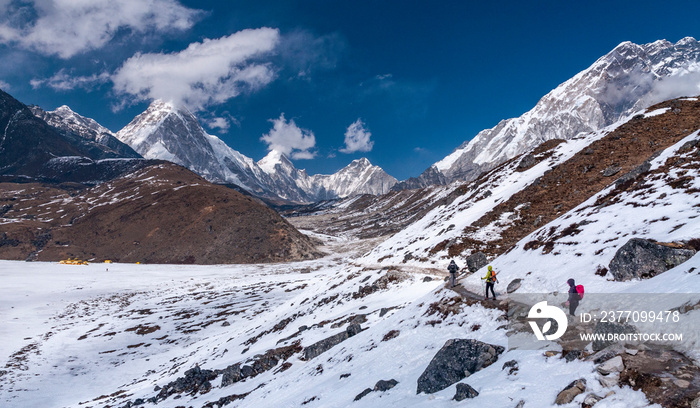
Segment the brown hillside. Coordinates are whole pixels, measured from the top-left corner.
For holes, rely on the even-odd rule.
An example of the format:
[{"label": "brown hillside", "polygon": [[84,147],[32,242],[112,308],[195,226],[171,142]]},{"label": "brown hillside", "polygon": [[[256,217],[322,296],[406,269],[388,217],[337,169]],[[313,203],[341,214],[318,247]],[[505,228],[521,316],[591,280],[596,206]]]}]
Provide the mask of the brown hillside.
[{"label": "brown hillside", "polygon": [[171,164],[162,164],[142,169],[125,176],[89,189],[64,184],[59,186],[5,183],[0,184],[0,257],[6,259],[33,259],[43,261],[55,261],[71,257],[101,261],[107,259],[122,262],[208,264],[273,262],[309,259],[320,255],[309,238],[300,233],[271,209],[227,187],[214,185],[184,168]]},{"label": "brown hillside", "polygon": [[[572,209],[625,175],[636,169],[656,153],[669,147],[700,128],[700,102],[686,99],[676,99],[650,107],[648,111],[669,107],[666,113],[646,118],[640,115],[589,146],[564,163],[552,169],[532,184],[496,207],[467,229],[459,242],[449,247],[449,256],[455,256],[467,250],[482,251],[492,256],[503,253],[533,231]],[[482,242],[472,238],[472,233],[498,220],[505,212],[514,212],[516,216],[512,224],[505,228],[498,241]],[[512,160],[525,160],[526,155]],[[502,164],[507,167],[513,161]],[[528,204],[517,209],[521,204]]]}]

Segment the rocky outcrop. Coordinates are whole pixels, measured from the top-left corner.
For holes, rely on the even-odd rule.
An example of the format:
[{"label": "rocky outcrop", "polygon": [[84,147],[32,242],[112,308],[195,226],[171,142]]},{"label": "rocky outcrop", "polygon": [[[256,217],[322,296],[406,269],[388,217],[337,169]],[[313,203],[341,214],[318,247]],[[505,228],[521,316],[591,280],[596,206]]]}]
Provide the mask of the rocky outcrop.
[{"label": "rocky outcrop", "polygon": [[509,294],[514,292],[519,289],[521,285],[522,279],[518,278],[513,280],[512,280],[508,285],[506,290]]},{"label": "rocky outcrop", "polygon": [[479,395],[479,392],[469,385],[462,383],[458,383],[456,387],[456,392],[452,400],[461,401],[468,398],[474,398]]},{"label": "rocky outcrop", "polygon": [[314,358],[351,337],[361,332],[363,328],[358,324],[350,324],[345,331],[332,336],[313,344],[303,349],[303,355],[301,359],[307,361]]},{"label": "rocky outcrop", "polygon": [[571,383],[560,392],[557,396],[555,402],[558,405],[564,405],[570,403],[580,394],[586,391],[586,380],[582,378],[575,381]]},{"label": "rocky outcrop", "polygon": [[485,343],[471,339],[451,339],[438,351],[417,381],[417,393],[423,393],[431,394],[444,389],[495,362],[500,354],[504,352],[504,347]]},{"label": "rocky outcrop", "polygon": [[297,343],[287,346],[269,350],[263,354],[254,356],[251,361],[244,363],[239,363],[229,366],[222,370],[217,370],[217,374],[222,374],[221,387],[227,386],[243,380],[247,378],[252,378],[275,367],[281,361],[286,361],[294,354],[298,352],[302,349],[298,342]]},{"label": "rocky outcrop", "polygon": [[203,370],[198,366],[186,371],[184,376],[173,381],[162,387],[160,391],[156,397],[156,401],[161,401],[174,394],[179,394],[186,393],[192,395],[199,393],[207,393],[212,387],[210,382],[218,376],[217,372],[213,370]]},{"label": "rocky outcrop", "polygon": [[667,245],[663,245],[647,239],[633,238],[619,249],[612,260],[609,265],[609,271],[614,277],[616,281],[625,281],[633,279],[650,278],[666,271],[686,261],[695,255],[696,251],[691,249],[677,248]]},{"label": "rocky outcrop", "polygon": [[373,388],[367,388],[364,390],[354,398],[354,401],[358,401],[367,395],[372,392],[384,392],[389,390],[395,387],[398,383],[398,381],[394,379],[388,380],[381,380],[377,382]]},{"label": "rocky outcrop", "polygon": [[488,261],[486,255],[482,252],[477,252],[470,255],[466,258],[467,267],[469,272],[473,273],[487,265]]}]

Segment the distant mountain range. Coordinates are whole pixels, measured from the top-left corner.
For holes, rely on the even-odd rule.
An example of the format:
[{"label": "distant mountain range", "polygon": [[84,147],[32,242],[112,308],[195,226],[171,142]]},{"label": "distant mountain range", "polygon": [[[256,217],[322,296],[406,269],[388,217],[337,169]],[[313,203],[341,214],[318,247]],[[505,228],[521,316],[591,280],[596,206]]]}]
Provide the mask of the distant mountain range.
[{"label": "distant mountain range", "polygon": [[130,123],[115,134],[97,123],[74,112],[68,106],[63,106],[52,112],[46,112],[37,107],[32,108],[35,114],[52,125],[70,134],[77,134],[97,145],[117,149],[121,157],[140,157],[170,161],[184,166],[215,183],[236,185],[256,196],[269,199],[278,199],[300,203],[308,203],[362,194],[385,194],[398,182],[379,167],[373,165],[366,159],[355,160],[351,164],[331,175],[309,175],[303,170],[297,169],[285,155],[274,150],[257,163],[252,159],[231,148],[219,138],[206,132],[192,113],[186,109],[157,99]]},{"label": "distant mountain range", "polygon": [[4,129],[0,144],[0,259],[52,261],[78,256],[84,260],[160,263],[245,263],[278,262],[313,258],[321,255],[312,239],[302,234],[269,207],[228,187],[210,183],[186,168],[163,160],[145,159],[92,120],[81,117],[65,107],[49,112],[27,107],[5,92],[0,91],[0,128]]},{"label": "distant mountain range", "polygon": [[411,188],[422,187],[441,181],[435,174],[442,173],[446,182],[474,180],[481,174],[518,155],[531,150],[547,140],[558,139],[570,140],[580,134],[598,130],[651,105],[665,100],[698,93],[697,84],[685,83],[686,73],[699,71],[700,55],[700,43],[693,38],[687,37],[674,44],[665,40],[642,45],[624,42],[583,71],[566,81],[543,97],[534,108],[517,118],[503,120],[493,128],[484,130],[465,142],[452,153],[429,168],[407,186]]}]

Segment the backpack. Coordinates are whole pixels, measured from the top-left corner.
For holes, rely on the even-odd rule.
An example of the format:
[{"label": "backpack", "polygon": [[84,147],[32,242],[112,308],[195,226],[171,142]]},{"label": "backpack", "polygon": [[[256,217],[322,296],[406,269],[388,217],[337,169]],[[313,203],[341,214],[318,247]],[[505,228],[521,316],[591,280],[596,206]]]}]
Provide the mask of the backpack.
[{"label": "backpack", "polygon": [[577,285],[576,288],[577,293],[578,293],[581,300],[583,299],[584,295],[584,286],[582,285]]}]

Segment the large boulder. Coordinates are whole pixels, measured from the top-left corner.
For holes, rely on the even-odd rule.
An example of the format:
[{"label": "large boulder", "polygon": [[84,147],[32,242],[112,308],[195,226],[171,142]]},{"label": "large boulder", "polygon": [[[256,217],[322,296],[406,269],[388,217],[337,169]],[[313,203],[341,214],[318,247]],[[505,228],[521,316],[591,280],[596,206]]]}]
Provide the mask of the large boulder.
[{"label": "large boulder", "polygon": [[444,389],[495,362],[500,354],[504,352],[504,347],[485,343],[471,339],[451,339],[438,351],[417,381],[417,393],[423,393],[431,394]]},{"label": "large boulder", "polygon": [[487,265],[488,261],[486,255],[482,252],[477,252],[472,254],[466,258],[467,268],[469,272],[473,273]]},{"label": "large boulder", "polygon": [[506,290],[509,294],[514,292],[520,288],[522,281],[521,277],[516,279],[512,280],[508,285]]},{"label": "large boulder", "polygon": [[609,271],[617,281],[625,281],[637,278],[649,278],[668,270],[683,263],[695,255],[696,251],[691,249],[677,248],[667,245],[663,245],[647,239],[635,238],[631,239],[619,249],[612,260],[609,265]]},{"label": "large boulder", "polygon": [[479,392],[474,389],[474,388],[467,384],[462,383],[458,383],[456,387],[456,392],[452,400],[461,401],[468,398],[474,398],[479,395]]}]

